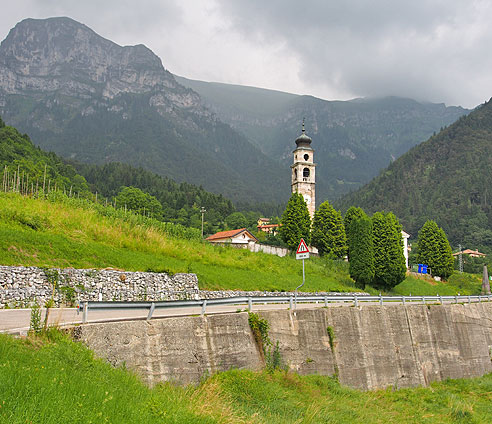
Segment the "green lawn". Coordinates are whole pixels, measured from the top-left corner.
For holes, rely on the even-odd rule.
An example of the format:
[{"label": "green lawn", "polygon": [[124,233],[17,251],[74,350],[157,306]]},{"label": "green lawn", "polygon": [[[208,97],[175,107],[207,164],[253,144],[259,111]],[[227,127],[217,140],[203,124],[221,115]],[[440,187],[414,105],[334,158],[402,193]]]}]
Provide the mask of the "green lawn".
[{"label": "green lawn", "polygon": [[17,339],[0,334],[0,423],[85,423],[280,423],[492,423],[492,374],[469,380],[451,380],[433,384],[428,388],[421,388],[364,392],[340,386],[334,378],[318,376],[300,376],[291,373],[277,372],[273,373],[233,370],[210,377],[199,386],[179,387],[169,384],[162,384],[150,389],[144,386],[139,379],[124,369],[115,369],[101,360],[95,359],[92,353],[82,345],[71,341],[55,330],[48,339]]}]

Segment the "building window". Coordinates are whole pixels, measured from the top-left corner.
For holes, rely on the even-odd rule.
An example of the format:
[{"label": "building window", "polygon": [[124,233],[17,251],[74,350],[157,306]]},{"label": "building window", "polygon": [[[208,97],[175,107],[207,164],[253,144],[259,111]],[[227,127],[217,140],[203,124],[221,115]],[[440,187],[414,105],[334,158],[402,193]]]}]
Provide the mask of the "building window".
[{"label": "building window", "polygon": [[309,160],[309,155],[307,154],[304,155],[304,160],[307,161]]},{"label": "building window", "polygon": [[297,169],[294,170],[295,178],[296,180],[297,178]]},{"label": "building window", "polygon": [[308,169],[307,167],[303,169],[303,178],[309,178],[310,174],[310,172],[309,167]]}]

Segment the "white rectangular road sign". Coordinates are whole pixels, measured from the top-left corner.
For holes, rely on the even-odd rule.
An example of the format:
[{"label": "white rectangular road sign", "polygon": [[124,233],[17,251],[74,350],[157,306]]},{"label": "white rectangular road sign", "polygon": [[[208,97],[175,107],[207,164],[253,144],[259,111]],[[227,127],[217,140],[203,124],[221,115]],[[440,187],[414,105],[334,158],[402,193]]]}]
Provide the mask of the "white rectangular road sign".
[{"label": "white rectangular road sign", "polygon": [[309,259],[309,252],[305,252],[307,253],[297,253],[296,255],[296,259]]}]

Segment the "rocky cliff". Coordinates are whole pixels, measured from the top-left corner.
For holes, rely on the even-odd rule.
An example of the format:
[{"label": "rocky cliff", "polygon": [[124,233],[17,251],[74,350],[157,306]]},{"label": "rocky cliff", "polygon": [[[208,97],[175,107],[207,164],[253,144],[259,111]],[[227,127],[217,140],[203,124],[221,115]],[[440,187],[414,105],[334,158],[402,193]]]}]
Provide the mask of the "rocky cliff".
[{"label": "rocky cliff", "polygon": [[[0,114],[6,122],[29,134],[34,141],[42,147],[82,162],[99,163],[118,161],[140,166],[173,179],[202,185],[208,190],[224,194],[235,200],[278,201],[287,197],[289,190],[288,169],[283,170],[277,162],[270,159],[244,137],[222,122],[203,105],[197,93],[179,84],[163,66],[160,59],[149,49],[142,45],[123,47],[103,38],[87,27],[69,18],[27,19],[17,24],[0,45]],[[271,182],[266,187],[264,180]],[[255,189],[263,185],[262,190]]]}]

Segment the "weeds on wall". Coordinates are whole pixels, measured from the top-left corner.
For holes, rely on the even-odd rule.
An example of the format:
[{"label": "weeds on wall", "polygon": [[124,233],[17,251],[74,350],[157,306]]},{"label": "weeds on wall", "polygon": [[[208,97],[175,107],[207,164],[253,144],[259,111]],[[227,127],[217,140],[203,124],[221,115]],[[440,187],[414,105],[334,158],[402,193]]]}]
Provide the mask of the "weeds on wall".
[{"label": "weeds on wall", "polygon": [[281,355],[278,340],[274,346],[268,334],[269,328],[268,320],[260,318],[258,314],[249,312],[248,321],[256,342],[260,350],[260,352],[265,362],[265,366],[267,371],[272,373],[276,370],[287,370],[287,366],[283,362]]}]

